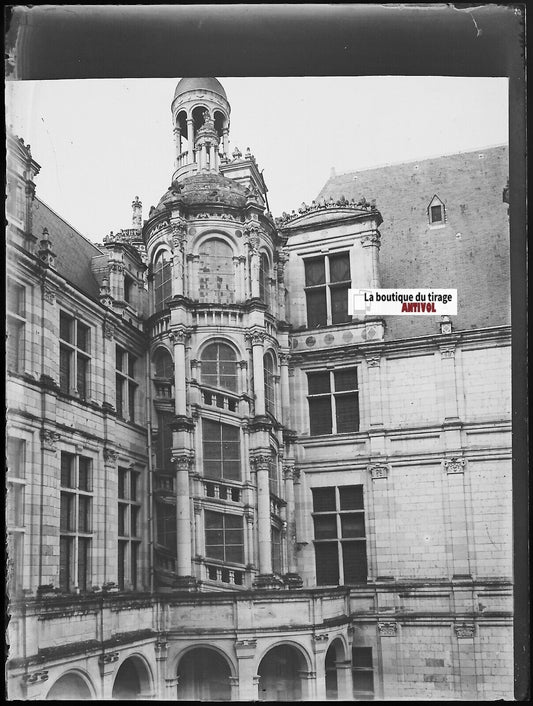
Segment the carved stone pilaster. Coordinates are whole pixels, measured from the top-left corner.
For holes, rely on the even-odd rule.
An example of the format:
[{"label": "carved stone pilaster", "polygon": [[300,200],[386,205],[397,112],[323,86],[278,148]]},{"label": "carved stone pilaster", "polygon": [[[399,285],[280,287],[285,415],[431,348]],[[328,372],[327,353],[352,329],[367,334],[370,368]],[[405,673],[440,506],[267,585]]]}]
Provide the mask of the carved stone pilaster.
[{"label": "carved stone pilaster", "polygon": [[381,637],[395,637],[397,633],[397,624],[394,622],[378,622],[378,630]]},{"label": "carved stone pilaster", "polygon": [[57,450],[56,444],[61,438],[60,434],[54,431],[48,430],[42,430],[40,434],[43,449],[55,453]]},{"label": "carved stone pilaster", "polygon": [[384,479],[388,478],[390,471],[390,464],[371,464],[366,468],[370,473],[373,480],[380,479]]},{"label": "carved stone pilaster", "polygon": [[368,355],[370,356],[366,357],[366,361],[367,367],[371,368],[380,367],[381,357],[378,353],[373,355]]},{"label": "carved stone pilaster", "polygon": [[43,284],[43,296],[46,301],[51,304],[54,304],[56,299],[56,289],[48,284]]},{"label": "carved stone pilaster", "polygon": [[454,625],[454,630],[458,639],[472,639],[475,634],[475,623],[463,623]]},{"label": "carved stone pilaster", "polygon": [[440,348],[441,358],[445,359],[454,358],[455,356],[455,346],[451,345],[446,345],[448,346],[440,346]]},{"label": "carved stone pilaster", "polygon": [[443,461],[443,467],[447,474],[463,474],[465,469],[466,464],[466,460],[464,458],[456,457],[452,457]]}]

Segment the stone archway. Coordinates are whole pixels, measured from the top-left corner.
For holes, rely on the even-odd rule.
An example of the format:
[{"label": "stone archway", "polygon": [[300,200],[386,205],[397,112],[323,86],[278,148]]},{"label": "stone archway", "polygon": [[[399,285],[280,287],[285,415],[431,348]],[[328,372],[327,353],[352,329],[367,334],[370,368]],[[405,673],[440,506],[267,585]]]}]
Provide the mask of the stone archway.
[{"label": "stone archway", "polygon": [[302,674],[307,672],[307,664],[302,652],[293,645],[283,644],[271,648],[263,657],[258,667],[259,683],[259,699],[263,701],[299,701],[303,698],[302,679]]},{"label": "stone archway", "polygon": [[345,698],[347,689],[346,678],[351,678],[351,669],[349,669],[347,674],[346,669],[351,666],[345,662],[346,656],[344,645],[341,640],[337,638],[329,645],[325,658],[325,681],[326,699],[331,700],[336,700]]},{"label": "stone archway", "polygon": [[83,679],[81,675],[74,672],[70,672],[62,676],[55,682],[46,696],[46,700],[93,700],[93,695],[87,682]]},{"label": "stone archway", "polygon": [[151,696],[152,682],[148,668],[142,659],[136,656],[126,658],[120,666],[115,677],[112,693],[112,698],[116,700],[131,700],[144,699]]},{"label": "stone archway", "polygon": [[231,669],[225,657],[216,650],[209,647],[196,647],[185,653],[181,658],[178,664],[178,686],[177,690],[178,700],[199,701],[231,701],[231,686],[230,681]]}]

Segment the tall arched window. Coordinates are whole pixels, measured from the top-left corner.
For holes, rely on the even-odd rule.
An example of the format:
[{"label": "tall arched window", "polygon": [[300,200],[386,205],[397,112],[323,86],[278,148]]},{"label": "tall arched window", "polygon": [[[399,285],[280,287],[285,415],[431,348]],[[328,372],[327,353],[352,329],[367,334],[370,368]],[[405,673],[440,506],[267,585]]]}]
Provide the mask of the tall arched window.
[{"label": "tall arched window", "polygon": [[172,267],[168,251],[162,250],[158,254],[153,266],[154,282],[154,298],[156,312],[163,309],[172,295],[172,287],[171,283],[172,277]]},{"label": "tall arched window", "polygon": [[204,242],[199,249],[199,289],[198,296],[200,302],[211,303],[232,303],[235,299],[235,282],[233,256],[232,248],[226,242],[219,238],[213,238]]},{"label": "tall arched window", "polygon": [[265,404],[266,410],[272,414],[275,414],[275,399],[274,376],[274,359],[271,353],[267,352],[264,356],[263,363],[264,361],[264,374],[265,396]]},{"label": "tall arched window", "polygon": [[232,391],[237,393],[237,368],[235,351],[228,344],[216,342],[209,345],[205,348],[201,356],[201,379],[203,384]]},{"label": "tall arched window", "polygon": [[270,305],[270,266],[268,258],[266,254],[262,252],[260,259],[259,282],[259,286],[260,298],[267,306]]}]

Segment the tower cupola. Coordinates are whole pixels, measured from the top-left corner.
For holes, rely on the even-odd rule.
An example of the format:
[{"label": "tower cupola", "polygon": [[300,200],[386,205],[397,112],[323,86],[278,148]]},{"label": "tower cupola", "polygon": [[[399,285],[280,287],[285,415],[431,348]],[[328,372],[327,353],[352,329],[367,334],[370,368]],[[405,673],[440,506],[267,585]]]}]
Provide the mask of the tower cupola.
[{"label": "tower cupola", "polygon": [[229,150],[228,139],[230,119],[230,107],[223,87],[217,79],[210,77],[202,78],[183,78],[177,85],[171,107],[176,151],[175,169],[172,181],[180,181],[184,178],[200,172],[212,172],[217,173],[222,159],[227,159]]}]

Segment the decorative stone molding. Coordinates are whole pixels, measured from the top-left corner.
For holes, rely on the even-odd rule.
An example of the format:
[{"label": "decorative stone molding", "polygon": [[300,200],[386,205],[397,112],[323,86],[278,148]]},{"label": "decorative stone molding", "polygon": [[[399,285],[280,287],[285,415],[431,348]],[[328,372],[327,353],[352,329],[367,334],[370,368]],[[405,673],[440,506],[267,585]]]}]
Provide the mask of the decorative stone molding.
[{"label": "decorative stone molding", "polygon": [[395,637],[397,633],[397,624],[394,622],[378,622],[378,630],[381,637]]},{"label": "decorative stone molding", "polygon": [[103,333],[104,337],[110,340],[114,338],[115,333],[115,329],[114,325],[107,321],[104,321],[103,326]]},{"label": "decorative stone molding", "polygon": [[466,460],[462,458],[456,457],[452,457],[443,461],[443,466],[447,474],[460,474],[464,473],[465,468],[466,464]]},{"label": "decorative stone molding", "polygon": [[458,639],[462,639],[467,638],[472,639],[475,634],[475,623],[463,623],[454,625],[455,634]]},{"label": "decorative stone molding", "polygon": [[248,366],[248,362],[246,360],[242,360],[237,362],[238,367],[242,369],[246,370]]},{"label": "decorative stone molding", "polygon": [[252,467],[257,471],[268,471],[270,468],[272,460],[271,455],[265,454],[257,453],[250,456],[250,463]]},{"label": "decorative stone molding", "polygon": [[106,446],[103,451],[104,461],[105,465],[112,465],[116,464],[119,456],[118,452]]},{"label": "decorative stone molding", "polygon": [[276,226],[282,228],[291,221],[307,213],[317,211],[340,208],[371,212],[376,211],[376,204],[375,200],[368,201],[363,197],[357,203],[353,197],[349,202],[343,195],[339,200],[335,201],[332,196],[328,201],[325,197],[319,201],[313,200],[311,205],[307,205],[304,201],[298,211],[293,210],[290,214],[283,212],[281,217],[275,219]]},{"label": "decorative stone molding", "polygon": [[22,675],[22,679],[28,684],[32,684],[47,681],[49,677],[48,676],[48,670],[38,670],[38,671]]},{"label": "decorative stone molding", "polygon": [[362,247],[368,247],[375,246],[380,247],[381,236],[378,230],[368,234],[363,235],[360,240]]},{"label": "decorative stone molding", "polygon": [[245,331],[245,341],[251,342],[252,346],[257,345],[263,345],[266,335],[264,331],[256,329],[250,329]]},{"label": "decorative stone molding", "polygon": [[441,346],[440,348],[441,358],[445,359],[454,358],[455,356],[455,346],[448,345],[450,346]]},{"label": "decorative stone molding", "polygon": [[194,460],[194,453],[190,452],[189,452],[172,455],[171,460],[174,465],[175,465],[176,471],[185,471],[189,472],[192,468]]},{"label": "decorative stone molding", "polygon": [[168,653],[168,642],[166,633],[159,636],[154,645],[155,655],[156,661],[162,661],[167,659]]},{"label": "decorative stone molding", "polygon": [[44,449],[49,451],[56,452],[57,450],[56,444],[60,439],[61,437],[59,433],[49,430],[41,430],[40,436],[43,448]]},{"label": "decorative stone molding", "polygon": [[120,262],[113,261],[109,263],[109,268],[111,272],[119,273],[119,274],[124,272],[125,270],[124,263]]},{"label": "decorative stone molding", "polygon": [[329,638],[329,634],[327,633],[323,633],[319,634],[313,634],[312,636],[312,640],[316,643],[327,643],[327,642]]},{"label": "decorative stone molding", "polygon": [[235,643],[235,651],[238,659],[248,659],[254,657],[257,645],[257,641],[254,637],[249,639],[237,639]]},{"label": "decorative stone molding", "polygon": [[390,471],[390,464],[371,464],[366,468],[370,473],[373,480],[380,479],[384,478],[384,479],[388,478]]},{"label": "decorative stone molding", "polygon": [[301,469],[297,467],[295,467],[293,471],[293,476],[294,480],[299,482],[301,474]]},{"label": "decorative stone molding", "polygon": [[179,676],[169,678],[165,678],[165,686],[168,688],[172,688],[178,686],[179,682]]},{"label": "decorative stone molding", "polygon": [[294,480],[294,476],[295,470],[294,464],[284,464],[282,467],[283,476],[284,480]]}]

